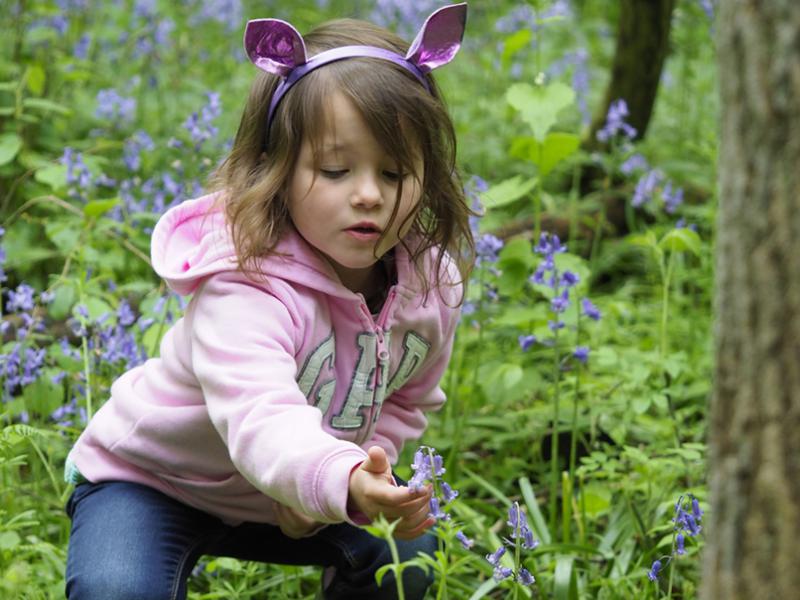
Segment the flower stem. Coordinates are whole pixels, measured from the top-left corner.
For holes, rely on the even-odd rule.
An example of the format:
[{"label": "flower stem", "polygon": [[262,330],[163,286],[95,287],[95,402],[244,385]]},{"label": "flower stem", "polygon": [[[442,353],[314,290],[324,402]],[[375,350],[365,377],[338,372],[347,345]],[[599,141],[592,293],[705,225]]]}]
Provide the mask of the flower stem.
[{"label": "flower stem", "polygon": [[395,570],[394,569],[398,596],[398,600],[405,600],[402,576],[402,570],[399,568],[400,564],[399,555],[396,544],[392,534],[391,533],[385,538],[389,546]]},{"label": "flower stem", "polygon": [[550,506],[550,529],[555,533],[557,525],[557,495],[559,484],[558,453],[559,443],[558,444],[559,410],[560,394],[559,390],[560,384],[560,358],[558,346],[558,329],[556,328],[554,334],[554,374],[553,419],[551,443],[551,473]]}]

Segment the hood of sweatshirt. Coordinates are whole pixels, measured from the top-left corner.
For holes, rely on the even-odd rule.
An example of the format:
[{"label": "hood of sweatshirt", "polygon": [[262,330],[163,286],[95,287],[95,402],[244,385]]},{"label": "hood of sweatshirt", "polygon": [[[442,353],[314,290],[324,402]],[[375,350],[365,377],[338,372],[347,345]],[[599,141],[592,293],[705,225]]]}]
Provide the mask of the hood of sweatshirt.
[{"label": "hood of sweatshirt", "polygon": [[[192,294],[206,277],[220,272],[237,270],[236,252],[226,220],[223,203],[218,192],[186,201],[166,212],[156,224],[151,241],[151,258],[153,268],[167,283],[172,290],[183,296]],[[277,276],[286,281],[310,287],[334,296],[352,298],[354,294],[342,284],[333,268],[323,256],[316,250],[292,227],[277,244],[275,253],[260,260],[260,266],[265,275]],[[408,253],[398,244],[395,258],[399,281],[403,282],[407,292],[416,293],[415,277]]]}]

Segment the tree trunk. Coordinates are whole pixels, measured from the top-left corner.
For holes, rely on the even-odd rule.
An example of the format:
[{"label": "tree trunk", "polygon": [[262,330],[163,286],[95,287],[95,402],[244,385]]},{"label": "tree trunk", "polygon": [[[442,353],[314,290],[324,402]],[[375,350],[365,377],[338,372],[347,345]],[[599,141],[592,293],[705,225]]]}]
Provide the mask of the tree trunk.
[{"label": "tree trunk", "polygon": [[652,114],[663,67],[669,48],[669,36],[675,0],[622,0],[616,38],[616,48],[611,73],[611,78],[602,104],[594,119],[584,145],[588,149],[598,149],[601,145],[596,138],[596,132],[604,126],[610,104],[619,99],[625,99],[630,112],[626,121],[637,130],[637,138],[644,137]]},{"label": "tree trunk", "polygon": [[720,196],[716,274],[716,371],[710,418],[710,502],[708,536],[704,559],[702,594],[703,599],[786,599],[800,596],[800,431],[800,3],[795,0],[721,0],[717,24],[721,107]]}]

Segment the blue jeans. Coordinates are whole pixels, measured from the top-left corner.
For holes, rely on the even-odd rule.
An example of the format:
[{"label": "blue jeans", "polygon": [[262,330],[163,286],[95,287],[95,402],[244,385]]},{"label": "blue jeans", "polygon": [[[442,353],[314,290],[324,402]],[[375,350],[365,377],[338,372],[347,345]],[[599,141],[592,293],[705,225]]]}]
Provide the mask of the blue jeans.
[{"label": "blue jeans", "polygon": [[[330,599],[393,599],[397,597],[394,577],[388,573],[379,589],[375,581],[375,570],[392,561],[388,544],[364,530],[345,523],[330,525],[311,537],[296,540],[283,535],[278,527],[259,523],[246,523],[233,527],[208,514],[185,505],[149,487],[127,482],[103,482],[78,484],[67,504],[67,512],[72,520],[66,575],[66,596],[74,600],[173,600],[186,598],[188,576],[202,554],[291,565],[317,565],[336,569],[332,581],[325,587],[324,597]],[[421,600],[433,579],[418,568],[404,570],[403,581],[406,598]],[[420,551],[433,555],[437,545],[434,535],[426,534],[412,541],[396,540],[401,561],[414,557]]]}]

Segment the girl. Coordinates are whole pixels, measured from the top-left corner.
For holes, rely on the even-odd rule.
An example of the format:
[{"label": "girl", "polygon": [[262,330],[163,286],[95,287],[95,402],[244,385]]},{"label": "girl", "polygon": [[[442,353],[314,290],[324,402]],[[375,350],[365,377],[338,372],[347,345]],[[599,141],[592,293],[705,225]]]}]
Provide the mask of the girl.
[{"label": "girl", "polygon": [[[89,424],[68,456],[67,477],[77,485],[66,509],[72,520],[66,579],[67,597],[80,599],[185,598],[187,576],[202,553],[275,563],[323,565],[323,595],[327,598],[395,598],[396,582],[389,576],[377,587],[374,571],[391,560],[387,544],[358,527],[381,514],[394,521],[402,561],[436,548],[428,509],[430,489],[414,492],[396,483],[391,468],[406,441],[420,436],[426,425],[425,411],[438,409],[445,399],[438,382],[448,362],[472,243],[467,220],[469,212],[454,170],[455,134],[429,71],[450,61],[460,46],[466,15],[465,4],[443,7],[428,19],[411,47],[385,30],[360,21],[339,20],[321,26],[302,38],[290,24],[270,18],[248,22],[244,43],[250,60],[262,70],[253,85],[231,153],[215,174],[213,194],[183,203],[162,216],[152,236],[153,266],[177,293],[193,296],[184,316],[163,338],[159,356],[123,375],[112,386],[111,397]],[[418,568],[404,571],[405,598],[422,598],[431,580]]]}]

